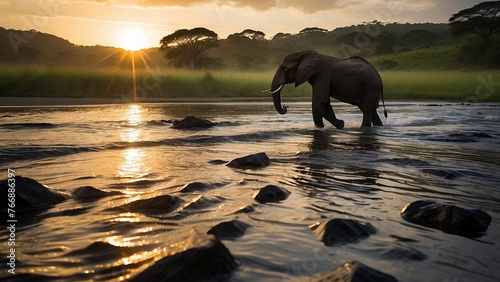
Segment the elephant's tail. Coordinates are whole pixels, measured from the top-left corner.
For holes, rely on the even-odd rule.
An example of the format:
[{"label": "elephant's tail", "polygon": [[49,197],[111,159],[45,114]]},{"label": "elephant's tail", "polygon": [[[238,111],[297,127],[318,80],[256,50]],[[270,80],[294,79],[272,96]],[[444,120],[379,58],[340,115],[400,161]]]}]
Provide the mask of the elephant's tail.
[{"label": "elephant's tail", "polygon": [[381,96],[384,109],[384,115],[387,120],[387,113],[384,100],[383,93],[383,85],[381,85]]}]

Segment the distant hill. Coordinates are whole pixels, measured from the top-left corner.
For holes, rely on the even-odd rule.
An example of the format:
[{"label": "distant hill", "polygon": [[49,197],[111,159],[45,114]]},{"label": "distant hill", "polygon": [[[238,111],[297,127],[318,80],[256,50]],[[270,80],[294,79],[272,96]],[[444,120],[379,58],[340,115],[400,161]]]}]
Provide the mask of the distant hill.
[{"label": "distant hill", "polygon": [[[129,68],[131,61],[131,53],[119,48],[100,46],[80,46],[72,43],[65,39],[49,34],[39,32],[35,30],[25,31],[0,28],[0,64],[32,64],[56,66],[63,66],[72,65],[86,67],[125,67]],[[150,48],[142,51],[136,61],[136,66],[139,68],[145,67],[144,61],[151,67],[160,66],[165,63],[162,54],[158,53],[158,48]]]},{"label": "distant hill", "polygon": [[[305,49],[314,49],[322,53],[340,57],[346,57],[357,55],[372,58],[384,68],[423,68],[416,58],[408,61],[403,53],[412,53],[419,50],[437,48],[441,57],[449,53],[453,57],[453,52],[444,51],[461,44],[463,39],[452,39],[447,24],[422,23],[418,24],[383,23],[375,21],[369,23],[337,28],[330,31],[316,27],[305,28],[296,34],[279,33],[266,40],[264,32],[254,31],[259,36],[251,37],[252,31],[248,30],[228,36],[228,38],[219,40],[219,46],[209,50],[199,64],[208,69],[224,69],[254,71],[274,70],[285,54]],[[79,46],[57,36],[36,31],[24,31],[0,28],[0,64],[30,64],[57,66],[72,65],[82,67],[124,67],[129,68],[131,63],[131,53],[119,48],[100,46]],[[154,68],[167,66],[167,62],[157,47],[136,52],[136,68],[150,67]],[[454,58],[445,56],[435,65],[444,65],[450,67]],[[432,51],[420,52],[419,55],[432,53]]]}]

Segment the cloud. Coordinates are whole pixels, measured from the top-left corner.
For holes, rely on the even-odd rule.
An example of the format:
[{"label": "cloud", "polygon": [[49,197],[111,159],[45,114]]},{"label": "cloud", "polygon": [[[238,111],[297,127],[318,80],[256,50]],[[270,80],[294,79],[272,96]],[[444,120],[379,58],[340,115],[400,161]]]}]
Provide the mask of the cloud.
[{"label": "cloud", "polygon": [[171,1],[163,0],[75,0],[73,1],[90,2],[95,2],[105,4],[124,6],[133,6],[147,8],[180,7],[190,7],[206,5],[222,7],[243,8],[249,8],[258,11],[266,11],[274,8],[285,9],[293,9],[306,14],[311,14],[322,11],[345,7],[347,5],[360,3],[360,0],[310,0],[306,1],[302,0],[169,0]]}]

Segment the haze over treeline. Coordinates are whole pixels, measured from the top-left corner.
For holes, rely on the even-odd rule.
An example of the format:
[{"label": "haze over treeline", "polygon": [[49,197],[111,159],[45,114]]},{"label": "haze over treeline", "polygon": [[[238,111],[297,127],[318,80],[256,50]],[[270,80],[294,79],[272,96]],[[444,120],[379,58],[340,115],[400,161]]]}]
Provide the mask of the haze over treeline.
[{"label": "haze over treeline", "polygon": [[[412,68],[409,58],[413,53],[418,59],[418,52],[434,51],[445,56],[436,61],[436,66],[443,65],[440,60],[446,60],[445,67],[454,68],[459,54],[459,46],[471,38],[471,34],[452,38],[448,24],[422,23],[418,24],[384,23],[374,21],[353,26],[337,28],[331,31],[316,27],[307,27],[295,34],[280,33],[270,36],[261,31],[249,29],[231,34],[226,38],[217,40],[218,45],[204,53],[196,63],[196,69],[203,69],[258,71],[275,69],[285,54],[304,49],[314,49],[322,53],[340,57],[347,57],[355,55],[372,58],[380,67],[388,69],[401,67]],[[131,53],[115,47],[95,46],[78,46],[60,37],[35,31],[10,30],[0,27],[0,64],[50,65],[58,66],[99,67],[130,67]],[[136,52],[135,64],[138,69],[147,66],[152,68],[163,67],[187,67],[165,59],[157,47]]]}]

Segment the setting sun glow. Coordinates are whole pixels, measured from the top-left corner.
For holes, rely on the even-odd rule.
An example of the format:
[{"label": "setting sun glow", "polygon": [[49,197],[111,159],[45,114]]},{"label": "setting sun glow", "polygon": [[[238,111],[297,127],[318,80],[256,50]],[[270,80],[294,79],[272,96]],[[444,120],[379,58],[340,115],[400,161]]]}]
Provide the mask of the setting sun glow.
[{"label": "setting sun glow", "polygon": [[118,38],[119,42],[118,43],[118,47],[131,51],[137,51],[148,47],[148,43],[146,39],[145,33],[143,31],[135,29],[128,29],[130,30],[125,30],[119,33]]}]

